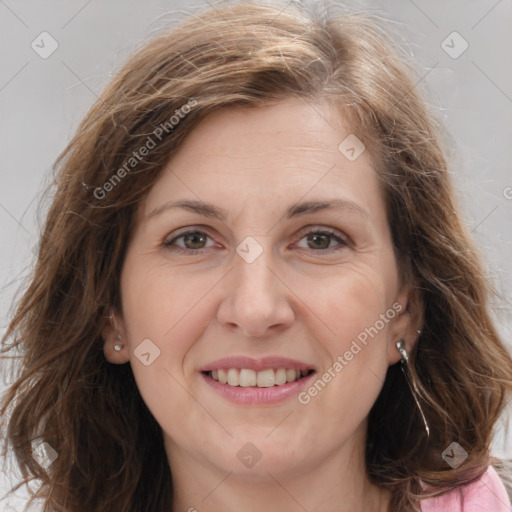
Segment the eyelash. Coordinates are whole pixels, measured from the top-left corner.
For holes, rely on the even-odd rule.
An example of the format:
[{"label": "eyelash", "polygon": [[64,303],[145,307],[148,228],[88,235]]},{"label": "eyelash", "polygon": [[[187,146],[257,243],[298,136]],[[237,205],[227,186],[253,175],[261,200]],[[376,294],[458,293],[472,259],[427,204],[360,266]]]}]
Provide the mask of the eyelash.
[{"label": "eyelash", "polygon": [[[317,249],[311,249],[299,248],[302,250],[308,250],[316,252],[322,252],[326,253],[336,252],[349,246],[349,241],[341,236],[335,231],[325,228],[314,228],[304,233],[299,240],[300,241],[309,235],[326,235],[337,241],[341,247],[337,248]],[[193,249],[189,249],[174,245],[176,241],[188,235],[192,235],[196,234],[205,235],[211,239],[211,237],[204,231],[196,229],[192,229],[180,233],[169,241],[164,241],[163,244],[166,249],[183,254],[192,255],[190,256],[201,254],[211,248]]]}]

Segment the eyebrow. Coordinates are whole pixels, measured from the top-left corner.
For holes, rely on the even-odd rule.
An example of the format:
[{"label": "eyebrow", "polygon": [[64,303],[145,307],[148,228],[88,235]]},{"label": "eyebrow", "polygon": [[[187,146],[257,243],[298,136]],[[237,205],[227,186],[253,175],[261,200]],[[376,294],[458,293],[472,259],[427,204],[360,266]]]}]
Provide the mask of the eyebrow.
[{"label": "eyebrow", "polygon": [[[368,212],[356,203],[343,199],[335,199],[337,200],[319,201],[307,201],[295,204],[289,207],[286,211],[284,217],[288,219],[299,216],[311,214],[321,210],[334,209],[341,209],[350,210],[359,214],[367,220],[369,216]],[[217,219],[224,222],[228,219],[228,211],[212,204],[197,200],[176,200],[168,202],[152,211],[146,216],[144,220],[148,220],[167,211],[178,208],[185,209],[205,217]]]}]

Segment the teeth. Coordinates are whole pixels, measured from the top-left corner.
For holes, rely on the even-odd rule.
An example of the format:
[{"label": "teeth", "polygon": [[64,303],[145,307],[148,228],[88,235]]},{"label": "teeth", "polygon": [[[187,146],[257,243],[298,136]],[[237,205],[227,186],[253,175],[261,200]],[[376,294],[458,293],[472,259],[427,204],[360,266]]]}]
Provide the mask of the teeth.
[{"label": "teeth", "polygon": [[[222,369],[219,369],[218,372],[218,380],[223,384],[227,384],[228,380],[226,371]],[[213,379],[213,374],[212,377]]]},{"label": "teeth", "polygon": [[272,387],[275,385],[282,385],[288,382],[293,382],[309,374],[308,370],[299,371],[301,370],[278,368],[280,369],[268,369],[257,372],[250,369],[239,369],[232,368],[228,369],[220,369],[209,372],[210,377],[214,380],[218,381],[223,384],[227,384],[231,386],[252,387]]},{"label": "teeth", "polygon": [[238,370],[234,369],[229,369],[227,375],[227,383],[231,386],[238,386],[239,384],[239,374]]},{"label": "teeth", "polygon": [[255,371],[250,369],[242,369],[241,371],[240,369],[239,380],[239,385],[243,387],[257,386],[257,376]]},{"label": "teeth", "polygon": [[268,370],[264,370],[257,373],[257,387],[271,387],[275,385],[275,373],[273,369],[266,369]]},{"label": "teeth", "polygon": [[296,380],[297,378],[297,371],[293,369],[287,369],[286,372],[286,378],[287,382],[292,382]]},{"label": "teeth", "polygon": [[281,385],[286,383],[287,382],[286,375],[286,369],[283,369],[281,368],[277,370],[275,376],[275,384],[277,385]]}]

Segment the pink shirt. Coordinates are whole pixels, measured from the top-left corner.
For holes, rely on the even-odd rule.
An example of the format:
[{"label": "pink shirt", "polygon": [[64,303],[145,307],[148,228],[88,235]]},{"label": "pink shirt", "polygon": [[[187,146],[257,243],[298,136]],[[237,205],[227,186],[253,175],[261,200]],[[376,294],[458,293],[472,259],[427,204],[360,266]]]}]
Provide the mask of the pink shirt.
[{"label": "pink shirt", "polygon": [[[421,502],[421,512],[512,512],[512,506],[503,483],[493,467],[489,466],[488,470],[484,473],[480,479],[473,483],[450,492],[442,496],[425,500]],[[462,508],[461,493],[464,497],[464,505]]]}]

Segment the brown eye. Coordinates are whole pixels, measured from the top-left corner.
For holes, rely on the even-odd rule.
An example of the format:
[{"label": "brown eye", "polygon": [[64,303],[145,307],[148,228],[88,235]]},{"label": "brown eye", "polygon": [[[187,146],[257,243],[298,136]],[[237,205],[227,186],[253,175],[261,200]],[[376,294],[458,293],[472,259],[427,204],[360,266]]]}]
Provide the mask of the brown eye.
[{"label": "brown eye", "polygon": [[322,251],[339,250],[349,245],[347,240],[334,232],[326,230],[315,230],[307,232],[305,236],[302,237],[301,241],[305,239],[307,246],[305,247],[299,245],[299,248],[306,249],[310,249],[316,251]]},{"label": "brown eye", "polygon": [[310,248],[315,249],[326,249],[330,246],[331,236],[326,234],[320,234],[312,233],[307,236],[308,245],[310,243]]},{"label": "brown eye", "polygon": [[192,233],[190,234],[182,235],[184,246],[190,249],[199,249],[203,248],[204,244],[206,244],[207,236],[203,233]]},{"label": "brown eye", "polygon": [[191,252],[189,253],[199,252],[203,249],[210,248],[206,245],[210,237],[206,233],[196,230],[188,231],[177,236],[170,240],[164,242],[164,246],[170,249],[179,251],[180,252]]}]

